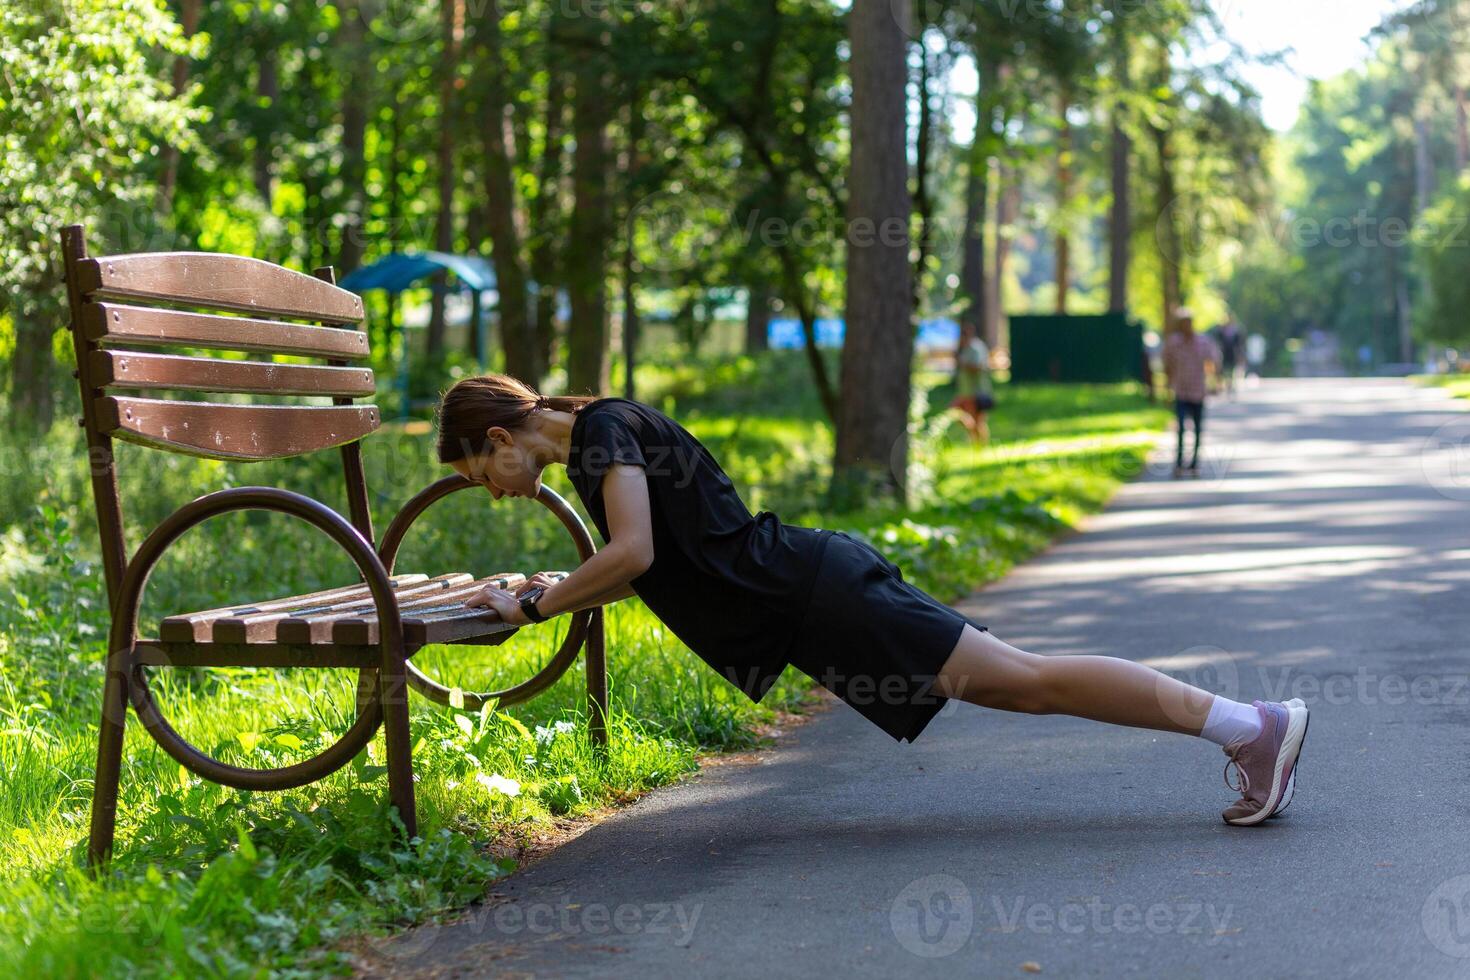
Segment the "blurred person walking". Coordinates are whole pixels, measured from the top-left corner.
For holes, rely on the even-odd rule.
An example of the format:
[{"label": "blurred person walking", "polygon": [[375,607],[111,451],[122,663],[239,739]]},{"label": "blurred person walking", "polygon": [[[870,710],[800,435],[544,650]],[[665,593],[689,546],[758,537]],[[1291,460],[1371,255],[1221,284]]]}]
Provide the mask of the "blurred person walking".
[{"label": "blurred person walking", "polygon": [[1228,315],[1226,321],[1217,328],[1217,342],[1221,355],[1221,365],[1220,374],[1222,390],[1233,399],[1242,376],[1245,359],[1245,336],[1238,323]]},{"label": "blurred person walking", "polygon": [[959,375],[958,391],[948,408],[961,410],[963,422],[974,444],[978,445],[989,442],[988,412],[994,407],[993,385],[990,375],[990,352],[988,346],[979,336],[971,324],[961,326],[960,342],[956,352]]},{"label": "blurred person walking", "polygon": [[[1219,370],[1222,360],[1220,349],[1209,337],[1195,332],[1191,310],[1181,307],[1174,314],[1174,327],[1164,343],[1163,362],[1169,385],[1174,393],[1177,430],[1175,477],[1185,476],[1198,477],[1205,402],[1207,395],[1207,369]],[[1194,440],[1189,466],[1185,465],[1185,433],[1186,420],[1193,422]]]}]

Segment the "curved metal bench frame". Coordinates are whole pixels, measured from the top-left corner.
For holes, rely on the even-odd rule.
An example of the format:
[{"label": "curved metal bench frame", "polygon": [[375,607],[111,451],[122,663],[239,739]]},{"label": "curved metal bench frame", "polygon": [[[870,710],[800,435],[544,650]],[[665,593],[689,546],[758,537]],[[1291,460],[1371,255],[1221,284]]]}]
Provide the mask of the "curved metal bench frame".
[{"label": "curved metal bench frame", "polygon": [[[371,373],[344,366],[367,355],[367,337],[346,325],[361,321],[361,299],[336,288],[330,268],[308,277],[252,259],[199,253],[153,254],[89,260],[81,226],[70,226],[61,233],[71,322],[106,586],[112,609],[88,852],[92,866],[101,866],[113,848],[127,708],[130,702],[150,736],[178,763],[208,780],[243,790],[284,790],[314,782],[344,767],[384,727],[389,796],[410,839],[417,834],[408,709],[408,686],[447,706],[451,691],[412,666],[390,573],[405,533],[432,503],[475,484],[454,475],[417,494],[397,515],[376,550],[359,439],[378,424],[376,408],[353,406],[353,398],[371,392]],[[183,534],[214,516],[246,510],[270,511],[296,517],[329,537],[349,555],[364,579],[378,622],[378,664],[353,654],[322,665],[357,670],[356,719],[338,741],[309,758],[283,767],[256,769],[227,764],[192,745],[171,726],[155,702],[144,667],[171,665],[168,646],[137,637],[141,597],[156,563]],[[337,446],[342,457],[350,519],[312,498],[274,487],[239,487],[212,493],[184,505],[153,529],[130,560],[127,553],[111,434],[158,448],[235,459],[279,458]],[[591,737],[606,744],[607,690],[603,609],[577,611],[557,654],[533,678],[505,690],[465,694],[465,708],[521,702],[546,689],[565,673],[585,646]],[[198,390],[331,395],[335,408],[253,407],[123,398],[107,395],[108,387],[181,388]],[[147,346],[177,345],[295,353],[327,359],[327,368],[136,354],[101,346],[102,339]],[[320,319],[324,326],[112,305],[118,297],[277,315],[289,319]],[[561,519],[584,561],[596,550],[584,524],[563,498],[544,487],[538,499]],[[214,418],[264,427],[246,434],[211,427]],[[243,651],[240,666],[253,665]]]},{"label": "curved metal bench frame", "polygon": [[[575,661],[579,650],[586,646],[589,719],[594,742],[606,743],[607,687],[602,607],[571,613],[569,629],[557,652],[535,676],[510,688],[486,692],[462,691],[464,708],[478,711],[486,704],[513,705],[527,700],[547,689],[563,676]],[[441,479],[416,495],[398,513],[385,533],[378,554],[384,567],[391,576],[404,537],[419,518],[435,503],[454,493],[478,486],[465,478],[455,475]],[[557,516],[572,538],[582,562],[596,553],[596,547],[584,523],[563,497],[543,485],[537,499]],[[451,689],[435,681],[410,662],[407,666],[408,683],[423,695],[445,706],[450,706]]]}]

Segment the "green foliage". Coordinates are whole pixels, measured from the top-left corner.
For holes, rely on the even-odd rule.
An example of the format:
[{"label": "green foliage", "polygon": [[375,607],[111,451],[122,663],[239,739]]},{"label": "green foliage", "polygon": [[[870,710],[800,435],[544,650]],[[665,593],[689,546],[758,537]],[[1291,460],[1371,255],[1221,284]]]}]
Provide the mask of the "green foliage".
[{"label": "green foliage", "polygon": [[1426,301],[1416,310],[1416,322],[1422,337],[1452,346],[1470,346],[1470,323],[1464,313],[1470,306],[1470,265],[1466,264],[1470,256],[1470,174],[1449,189],[1420,216],[1415,230],[1416,258],[1426,283]]},{"label": "green foliage", "polygon": [[63,323],[57,247],[59,229],[66,224],[85,222],[96,229],[130,228],[151,209],[159,147],[191,145],[191,125],[200,115],[170,93],[158,70],[159,57],[202,50],[184,40],[161,0],[9,0],[0,7],[0,238],[0,314],[9,314],[18,346],[40,350],[41,357],[13,363],[35,365],[35,371],[17,372],[11,399],[48,415],[41,403],[50,399],[52,333]]}]

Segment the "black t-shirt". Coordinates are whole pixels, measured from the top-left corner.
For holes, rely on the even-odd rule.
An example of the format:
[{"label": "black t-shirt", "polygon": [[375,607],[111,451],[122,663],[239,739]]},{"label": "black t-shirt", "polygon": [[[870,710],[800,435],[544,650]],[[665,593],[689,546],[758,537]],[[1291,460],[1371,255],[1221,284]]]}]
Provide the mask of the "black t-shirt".
[{"label": "black t-shirt", "polygon": [[649,489],[654,548],[653,564],[629,584],[655,615],[700,657],[757,702],[788,663],[787,654],[802,619],[823,547],[832,531],[785,524],[770,510],[752,516],[733,484],[706,448],[674,419],[652,407],[633,400],[610,396],[585,405],[578,413],[572,426],[567,473],[605,543],[611,539],[600,489],[603,477],[615,462],[643,466]]}]

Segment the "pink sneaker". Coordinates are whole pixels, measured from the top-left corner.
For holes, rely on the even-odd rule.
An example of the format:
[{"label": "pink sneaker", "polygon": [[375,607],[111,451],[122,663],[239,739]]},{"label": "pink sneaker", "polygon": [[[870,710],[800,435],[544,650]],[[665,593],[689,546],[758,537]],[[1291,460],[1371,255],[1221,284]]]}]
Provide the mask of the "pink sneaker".
[{"label": "pink sneaker", "polygon": [[[1308,711],[1304,704],[1295,700],[1287,703],[1254,701],[1253,705],[1261,715],[1262,727],[1260,734],[1253,741],[1223,747],[1229,759],[1225,768],[1225,785],[1241,794],[1242,798],[1221,813],[1225,822],[1239,827],[1261,823],[1283,806],[1288,786],[1294,786],[1294,769],[1307,730]],[[1228,775],[1233,764],[1239,775],[1239,783],[1232,783]]]},{"label": "pink sneaker", "polygon": [[[1289,805],[1294,795],[1297,765],[1293,763],[1289,768],[1290,772],[1284,792],[1282,800],[1272,812],[1269,817],[1274,818],[1283,812]],[[1298,698],[1293,698],[1283,702],[1288,708],[1305,708],[1305,702]]]}]

